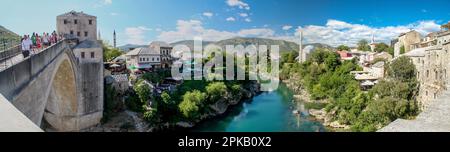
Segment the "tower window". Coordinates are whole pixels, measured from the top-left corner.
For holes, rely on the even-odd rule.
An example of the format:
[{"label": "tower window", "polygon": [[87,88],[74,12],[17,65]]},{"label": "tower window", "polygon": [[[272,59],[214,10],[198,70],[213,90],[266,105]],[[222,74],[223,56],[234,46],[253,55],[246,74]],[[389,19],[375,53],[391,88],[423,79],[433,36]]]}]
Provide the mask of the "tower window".
[{"label": "tower window", "polygon": [[78,31],[77,34],[78,37],[81,36],[81,32]]},{"label": "tower window", "polygon": [[88,32],[86,30],[84,33],[85,38],[86,37],[88,36]]},{"label": "tower window", "polygon": [[72,36],[74,33],[74,31],[71,30],[70,33]]},{"label": "tower window", "polygon": [[74,21],[74,24],[77,24],[78,22],[78,20],[76,18]]},{"label": "tower window", "polygon": [[91,20],[89,20],[89,25],[92,25],[93,21]]},{"label": "tower window", "polygon": [[94,58],[95,56],[95,52],[91,52],[90,56],[91,54],[91,58]]},{"label": "tower window", "polygon": [[65,24],[69,23],[68,22],[65,18],[63,22],[65,23],[63,24]]},{"label": "tower window", "polygon": [[81,58],[85,58],[85,52],[81,52]]}]

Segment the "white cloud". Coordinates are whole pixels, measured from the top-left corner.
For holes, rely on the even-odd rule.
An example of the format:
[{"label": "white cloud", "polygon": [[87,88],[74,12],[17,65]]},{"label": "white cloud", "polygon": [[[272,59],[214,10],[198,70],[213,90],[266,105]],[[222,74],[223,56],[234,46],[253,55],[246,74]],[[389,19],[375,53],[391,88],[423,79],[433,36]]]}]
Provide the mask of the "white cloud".
[{"label": "white cloud", "polygon": [[246,3],[240,0],[227,0],[226,2],[229,6],[233,7],[237,7],[241,9],[243,9],[250,10],[250,6]]},{"label": "white cloud", "polygon": [[108,5],[112,4],[112,0],[103,0],[103,4]]},{"label": "white cloud", "polygon": [[294,26],[289,25],[285,25],[281,28],[284,30],[289,30]]},{"label": "white cloud", "polygon": [[[362,39],[370,40],[373,34],[374,35],[376,42],[383,42],[389,44],[390,40],[398,36],[399,34],[410,31],[410,29],[416,30],[423,35],[440,30],[440,25],[433,21],[420,21],[406,25],[393,26],[379,27],[370,27],[366,25],[357,24],[353,24],[341,21],[335,20],[328,20],[327,24],[324,26],[311,25],[303,27],[299,27],[296,31],[296,35],[298,35],[299,31],[303,31],[304,38],[307,43],[323,43],[328,44],[333,46],[337,46],[343,44],[351,46],[356,46],[357,42]],[[285,39],[293,40],[293,38],[285,37]]]},{"label": "white cloud", "polygon": [[204,12],[202,15],[210,18],[211,17],[214,15],[212,12]]},{"label": "white cloud", "polygon": [[266,38],[269,37],[273,37],[275,33],[273,30],[266,28],[255,28],[253,29],[244,29],[240,31],[237,33],[239,36],[246,37],[262,37]]},{"label": "white cloud", "polygon": [[[370,40],[373,34],[377,42],[383,42],[389,44],[390,40],[398,36],[399,34],[410,31],[410,29],[414,29],[423,35],[440,30],[440,25],[435,22],[437,21],[420,21],[405,25],[378,27],[372,27],[360,24],[354,24],[337,20],[328,20],[327,24],[323,25],[310,25],[302,27],[298,27],[295,32],[282,34],[278,34],[273,30],[267,27],[259,28],[242,29],[238,31],[229,31],[204,28],[200,20],[178,20],[176,30],[166,31],[162,31],[157,38],[158,39],[163,41],[172,42],[183,40],[191,40],[195,37],[201,37],[207,41],[217,41],[237,37],[254,37],[278,39],[290,41],[295,41],[298,37],[300,29],[303,33],[305,43],[322,43],[334,46],[342,45],[342,44],[350,46],[356,46],[357,42],[362,39]],[[286,29],[292,25],[287,25],[282,29]],[[234,18],[230,17],[228,21],[235,20]],[[141,37],[133,37],[137,39]],[[288,28],[292,29],[293,27]]]},{"label": "white cloud", "polygon": [[237,20],[233,17],[229,17],[225,20],[228,21],[234,21]]},{"label": "white cloud", "polygon": [[250,22],[253,21],[249,18],[246,18],[245,20],[246,22]]},{"label": "white cloud", "polygon": [[113,12],[109,14],[112,16],[118,16],[120,14],[118,13]]},{"label": "white cloud", "polygon": [[141,45],[142,44],[146,44],[147,42],[145,40],[145,35],[148,31],[153,30],[144,26],[139,26],[137,27],[129,27],[125,29],[125,34],[127,37],[127,43],[130,44],[137,44]]},{"label": "white cloud", "polygon": [[200,37],[206,41],[217,41],[231,38],[236,37],[273,37],[275,33],[272,29],[265,28],[243,29],[237,32],[223,31],[212,29],[208,29],[204,28],[201,21],[197,20],[188,20],[190,21],[182,20],[177,21],[177,28],[173,31],[162,31],[158,37],[158,40],[169,42],[174,42],[184,40],[191,40],[195,37]]},{"label": "white cloud", "polygon": [[239,15],[242,17],[248,17],[248,14],[246,13],[240,13]]}]

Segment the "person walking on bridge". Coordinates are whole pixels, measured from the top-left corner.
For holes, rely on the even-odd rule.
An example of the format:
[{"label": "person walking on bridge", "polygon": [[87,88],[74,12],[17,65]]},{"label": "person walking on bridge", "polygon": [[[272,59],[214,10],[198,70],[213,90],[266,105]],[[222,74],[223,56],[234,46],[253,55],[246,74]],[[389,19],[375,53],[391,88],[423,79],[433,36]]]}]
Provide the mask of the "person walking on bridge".
[{"label": "person walking on bridge", "polygon": [[25,35],[21,45],[22,47],[22,53],[25,59],[26,58],[29,56],[31,47],[33,43],[32,42],[30,38],[28,38],[30,37]]},{"label": "person walking on bridge", "polygon": [[31,37],[32,42],[33,46],[36,46],[36,33],[33,32],[32,36]]}]

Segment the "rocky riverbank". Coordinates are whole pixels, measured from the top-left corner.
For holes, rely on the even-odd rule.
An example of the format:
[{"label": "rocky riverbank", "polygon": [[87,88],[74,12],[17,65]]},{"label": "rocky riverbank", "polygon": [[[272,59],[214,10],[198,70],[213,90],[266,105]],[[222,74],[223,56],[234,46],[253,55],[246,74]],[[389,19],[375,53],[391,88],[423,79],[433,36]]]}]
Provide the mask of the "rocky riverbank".
[{"label": "rocky riverbank", "polygon": [[[303,102],[313,104],[325,104],[330,102],[326,100],[312,100],[308,91],[304,88],[300,81],[300,76],[296,75],[293,75],[290,79],[284,80],[283,81],[287,86],[289,88],[295,93],[294,98],[297,102]],[[333,110],[329,112],[326,111],[325,108],[321,108],[323,109],[311,109],[307,112],[316,119],[321,121],[323,125],[332,129],[333,130],[338,129],[342,129],[346,130],[350,129],[350,126],[341,124],[337,121],[333,121],[333,116],[335,112]]]},{"label": "rocky riverbank", "polygon": [[244,86],[243,86],[242,90],[240,94],[234,96],[230,94],[227,94],[223,96],[223,98],[218,101],[214,104],[213,104],[208,107],[212,110],[207,113],[202,115],[197,119],[193,121],[189,122],[184,121],[173,124],[176,127],[187,128],[191,128],[195,126],[197,124],[203,121],[214,118],[218,116],[224,115],[231,107],[236,105],[243,101],[251,98],[257,95],[261,92],[260,89],[260,84],[255,81],[254,81]]}]

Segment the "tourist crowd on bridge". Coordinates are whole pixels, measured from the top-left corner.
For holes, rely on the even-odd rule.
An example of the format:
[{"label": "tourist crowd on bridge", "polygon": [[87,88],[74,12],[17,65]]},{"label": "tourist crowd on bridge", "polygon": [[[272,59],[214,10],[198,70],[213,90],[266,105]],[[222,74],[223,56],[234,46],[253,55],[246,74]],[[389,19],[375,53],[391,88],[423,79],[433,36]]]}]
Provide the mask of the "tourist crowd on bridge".
[{"label": "tourist crowd on bridge", "polygon": [[54,31],[50,34],[51,33],[45,33],[45,32],[41,35],[40,35],[37,33],[33,33],[32,36],[28,35],[24,35],[21,40],[21,43],[22,53],[24,57],[25,58],[29,56],[31,54],[35,54],[44,49],[54,44],[63,38]]}]

